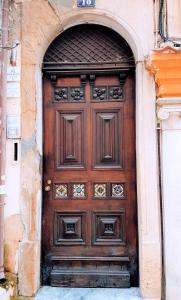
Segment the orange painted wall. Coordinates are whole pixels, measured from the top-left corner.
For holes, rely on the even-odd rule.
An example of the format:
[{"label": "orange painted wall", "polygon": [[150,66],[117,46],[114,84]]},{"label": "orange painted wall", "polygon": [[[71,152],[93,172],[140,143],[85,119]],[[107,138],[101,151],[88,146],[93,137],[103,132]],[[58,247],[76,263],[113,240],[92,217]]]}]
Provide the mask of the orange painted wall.
[{"label": "orange painted wall", "polygon": [[170,47],[167,47],[160,50],[156,50],[152,52],[151,59],[151,64],[146,68],[155,76],[155,80],[157,88],[157,96],[160,97],[181,97],[181,51],[176,50]]}]

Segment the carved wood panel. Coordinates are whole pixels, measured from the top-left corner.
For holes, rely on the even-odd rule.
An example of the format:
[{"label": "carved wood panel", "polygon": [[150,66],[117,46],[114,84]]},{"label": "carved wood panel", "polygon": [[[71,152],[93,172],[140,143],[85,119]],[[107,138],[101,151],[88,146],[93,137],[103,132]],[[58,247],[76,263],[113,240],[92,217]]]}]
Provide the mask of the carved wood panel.
[{"label": "carved wood panel", "polygon": [[56,168],[83,168],[84,166],[84,122],[83,111],[74,111],[70,112],[58,111],[56,113]]},{"label": "carved wood panel", "polygon": [[93,218],[94,218],[93,225],[93,230],[94,234],[93,239],[93,243],[96,245],[105,245],[109,246],[110,245],[121,244],[125,244],[125,214],[123,210],[122,212],[118,213],[108,212],[94,213]]},{"label": "carved wood panel", "polygon": [[97,111],[94,112],[94,153],[93,151],[94,159],[94,168],[123,168],[122,155],[122,113],[121,108],[117,110],[113,110]]},{"label": "carved wood panel", "polygon": [[61,245],[74,245],[81,244],[85,243],[85,214],[83,213],[66,213],[56,212],[55,214],[54,229],[54,243],[56,246]]},{"label": "carved wood panel", "polygon": [[93,86],[91,90],[91,97],[92,101],[97,101],[95,102],[102,101],[124,101],[123,92],[123,86],[119,85],[121,86]]},{"label": "carved wood panel", "polygon": [[54,101],[57,102],[80,102],[84,101],[84,88],[82,87],[78,87],[79,86],[75,87],[55,87],[54,92]]}]

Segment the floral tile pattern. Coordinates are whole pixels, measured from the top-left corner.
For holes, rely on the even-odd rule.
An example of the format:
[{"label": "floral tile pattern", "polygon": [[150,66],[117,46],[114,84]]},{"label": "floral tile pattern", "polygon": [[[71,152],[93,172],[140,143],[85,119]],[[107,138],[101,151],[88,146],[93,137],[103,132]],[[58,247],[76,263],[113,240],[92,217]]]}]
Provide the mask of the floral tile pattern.
[{"label": "floral tile pattern", "polygon": [[104,183],[100,184],[94,184],[94,197],[100,197],[98,198],[106,197],[106,184]]},{"label": "floral tile pattern", "polygon": [[56,184],[55,187],[55,197],[58,198],[67,198],[68,194],[68,185],[66,184]]},{"label": "floral tile pattern", "polygon": [[84,198],[85,196],[85,184],[80,183],[78,184],[73,184],[73,198]]},{"label": "floral tile pattern", "polygon": [[124,198],[125,194],[124,196],[124,184],[112,184],[112,197]]}]

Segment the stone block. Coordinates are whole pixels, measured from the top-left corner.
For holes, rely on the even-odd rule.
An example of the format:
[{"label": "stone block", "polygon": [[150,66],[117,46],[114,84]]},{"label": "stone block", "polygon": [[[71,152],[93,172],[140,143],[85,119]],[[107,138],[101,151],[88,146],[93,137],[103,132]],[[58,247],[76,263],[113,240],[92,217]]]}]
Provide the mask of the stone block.
[{"label": "stone block", "polygon": [[28,297],[32,297],[37,291],[39,287],[40,269],[39,263],[40,259],[40,255],[38,249],[39,249],[38,244],[37,242],[22,242],[20,246],[19,268],[19,294]]}]

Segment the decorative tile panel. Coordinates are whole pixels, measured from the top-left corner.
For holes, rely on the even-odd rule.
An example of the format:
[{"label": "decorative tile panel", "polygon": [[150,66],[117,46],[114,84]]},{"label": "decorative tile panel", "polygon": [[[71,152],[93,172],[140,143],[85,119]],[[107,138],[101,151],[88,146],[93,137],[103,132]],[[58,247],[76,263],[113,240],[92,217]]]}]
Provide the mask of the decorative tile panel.
[{"label": "decorative tile panel", "polygon": [[68,194],[68,185],[66,184],[56,184],[55,187],[55,198],[67,198]]},{"label": "decorative tile panel", "polygon": [[94,197],[98,198],[102,198],[106,197],[106,184],[104,183],[97,184],[99,183],[95,184],[94,185]]},{"label": "decorative tile panel", "polygon": [[73,184],[73,198],[84,198],[85,196],[85,184],[81,184],[83,183],[79,184]]},{"label": "decorative tile panel", "polygon": [[125,188],[124,184],[112,183],[111,189],[112,197],[117,198],[124,198],[125,196]]}]

